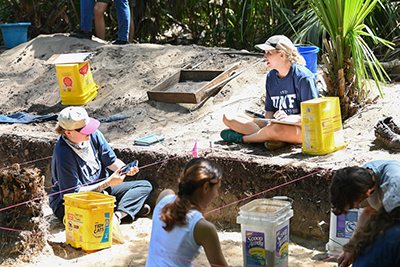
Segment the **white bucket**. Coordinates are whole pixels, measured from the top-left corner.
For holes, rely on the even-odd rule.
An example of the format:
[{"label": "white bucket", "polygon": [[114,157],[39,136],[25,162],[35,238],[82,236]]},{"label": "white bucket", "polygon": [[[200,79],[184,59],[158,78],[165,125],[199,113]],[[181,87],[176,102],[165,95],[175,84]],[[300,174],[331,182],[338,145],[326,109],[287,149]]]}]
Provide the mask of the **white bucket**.
[{"label": "white bucket", "polygon": [[241,207],[236,221],[241,224],[243,259],[245,267],[256,266],[283,267],[288,266],[289,226],[289,220],[293,215],[293,211],[291,207],[293,201],[286,197],[277,197],[270,199],[257,199]]},{"label": "white bucket", "polygon": [[364,208],[358,209],[351,209],[348,214],[336,216],[333,212],[331,212],[330,223],[329,241],[326,245],[326,249],[329,256],[335,255],[339,253],[343,250],[342,246],[348,243],[354,231],[359,218]]}]

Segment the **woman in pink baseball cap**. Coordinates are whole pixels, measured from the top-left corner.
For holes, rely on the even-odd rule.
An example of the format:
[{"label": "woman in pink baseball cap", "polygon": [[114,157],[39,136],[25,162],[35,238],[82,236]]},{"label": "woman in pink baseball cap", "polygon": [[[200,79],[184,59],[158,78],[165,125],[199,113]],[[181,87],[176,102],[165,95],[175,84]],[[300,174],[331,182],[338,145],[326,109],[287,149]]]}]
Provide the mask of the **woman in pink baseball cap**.
[{"label": "woman in pink baseball cap", "polygon": [[[62,110],[58,117],[58,123],[55,130],[60,135],[57,143],[54,149],[52,160],[52,190],[49,198],[50,206],[57,217],[62,221],[65,215],[63,194],[81,192],[99,192],[108,194],[116,197],[115,215],[120,223],[121,219],[133,221],[137,215],[147,215],[150,211],[150,206],[144,203],[152,190],[152,185],[147,180],[140,180],[124,182],[126,175],[133,176],[139,171],[137,167],[131,167],[127,174],[120,174],[121,168],[126,164],[118,159],[114,152],[102,134],[98,129],[100,125],[99,121],[89,117],[85,109],[81,107],[67,107]],[[107,170],[107,168],[115,172],[110,176]]]}]

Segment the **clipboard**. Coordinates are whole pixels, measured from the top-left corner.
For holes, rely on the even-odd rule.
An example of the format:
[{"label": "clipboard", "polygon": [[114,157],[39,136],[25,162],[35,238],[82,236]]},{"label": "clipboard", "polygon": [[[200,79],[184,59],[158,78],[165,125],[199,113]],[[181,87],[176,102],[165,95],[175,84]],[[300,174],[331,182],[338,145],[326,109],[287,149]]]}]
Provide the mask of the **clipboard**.
[{"label": "clipboard", "polygon": [[274,119],[259,118],[255,118],[254,120],[259,121],[271,122],[276,123],[288,125],[297,126],[301,126],[302,124],[303,123],[296,122],[292,122],[280,120]]}]

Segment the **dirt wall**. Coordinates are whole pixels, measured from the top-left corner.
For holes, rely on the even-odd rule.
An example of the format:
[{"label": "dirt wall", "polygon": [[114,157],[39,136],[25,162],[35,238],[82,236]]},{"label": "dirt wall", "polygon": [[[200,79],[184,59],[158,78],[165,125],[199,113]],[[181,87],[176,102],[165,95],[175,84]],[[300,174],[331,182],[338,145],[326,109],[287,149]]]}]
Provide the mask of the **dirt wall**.
[{"label": "dirt wall", "polygon": [[[329,222],[330,210],[330,204],[328,200],[328,189],[331,178],[331,173],[323,170],[263,164],[226,158],[204,155],[214,159],[223,169],[224,176],[218,198],[212,202],[209,211],[249,197],[248,199],[212,212],[206,215],[207,219],[211,221],[218,221],[219,227],[237,228],[236,219],[238,215],[239,207],[257,198],[279,196],[286,196],[293,199],[294,216],[290,220],[290,228],[291,234],[301,237],[318,239],[325,238],[318,226],[318,222],[322,221]],[[116,155],[125,162],[129,162],[135,159],[139,159],[140,172],[136,176],[126,179],[145,179],[151,182],[154,189],[149,201],[152,206],[158,194],[163,188],[171,188],[176,191],[178,178],[185,164],[191,158],[172,154],[164,154],[147,151],[138,151],[127,149],[115,149]],[[10,166],[14,163],[20,163],[21,167],[37,167],[45,177],[46,192],[50,192],[51,186],[51,157],[56,140],[43,139],[12,135],[1,135],[0,140],[0,168]],[[250,196],[273,188],[277,188],[254,197]],[[281,187],[278,186],[296,179],[298,180]]]}]

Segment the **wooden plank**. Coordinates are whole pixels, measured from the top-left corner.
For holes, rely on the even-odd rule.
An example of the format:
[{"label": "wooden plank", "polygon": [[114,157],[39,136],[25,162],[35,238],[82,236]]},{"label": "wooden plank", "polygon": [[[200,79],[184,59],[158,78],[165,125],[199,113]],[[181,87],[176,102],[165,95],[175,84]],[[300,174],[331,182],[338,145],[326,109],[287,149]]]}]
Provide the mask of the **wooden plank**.
[{"label": "wooden plank", "polygon": [[196,103],[196,95],[191,93],[187,93],[167,92],[156,92],[148,91],[147,93],[150,100],[161,101],[159,102],[179,103]]},{"label": "wooden plank", "polygon": [[180,82],[185,81],[189,81],[187,80],[194,81],[210,81],[214,79],[224,71],[214,71],[204,70],[194,71],[186,70],[182,70],[181,73]]},{"label": "wooden plank", "polygon": [[[188,70],[182,69],[167,79],[156,85],[151,91],[147,91],[148,99],[162,102],[181,103],[198,103],[211,94],[216,90],[225,84],[222,84],[205,95],[204,91],[221,82],[228,77],[233,70],[237,68],[237,65],[226,71],[194,70]],[[204,82],[207,84],[203,86]]]},{"label": "wooden plank", "polygon": [[[208,85],[199,90],[196,94],[197,103],[201,102],[202,100],[206,98],[217,90],[225,85],[227,83],[222,83],[221,82],[225,81],[224,80],[228,79],[232,72],[234,70],[238,68],[238,65],[234,65],[229,69],[224,72],[211,81]],[[211,88],[214,87],[216,87],[205,94],[204,92]],[[215,86],[219,84],[219,83],[222,84],[219,86]]]}]

